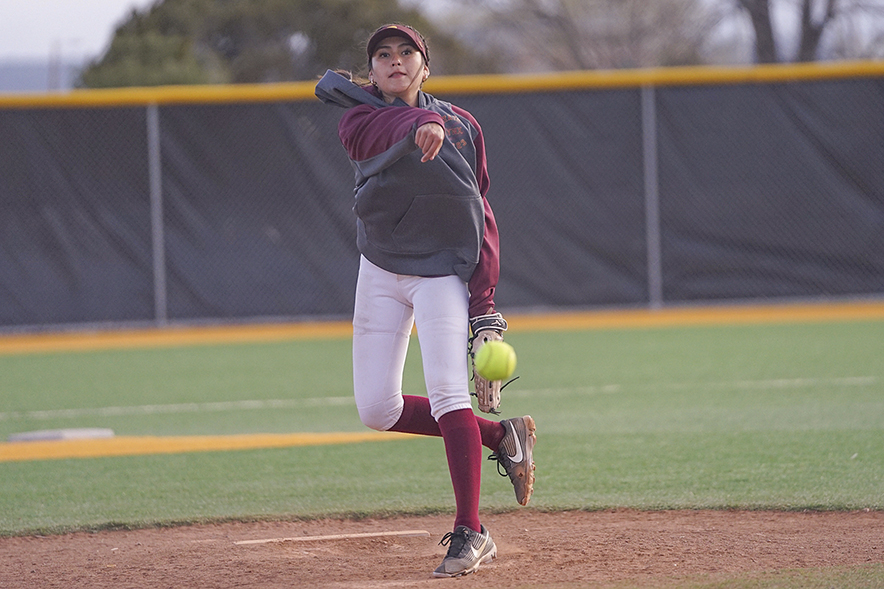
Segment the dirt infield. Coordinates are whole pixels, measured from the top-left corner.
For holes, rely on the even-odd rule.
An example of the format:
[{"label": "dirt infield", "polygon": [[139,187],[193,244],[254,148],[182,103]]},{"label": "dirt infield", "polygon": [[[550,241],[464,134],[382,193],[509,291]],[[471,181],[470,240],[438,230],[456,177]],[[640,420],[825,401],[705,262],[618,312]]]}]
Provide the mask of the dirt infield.
[{"label": "dirt infield", "polygon": [[[500,557],[471,576],[456,580],[431,579],[431,573],[445,553],[438,541],[450,528],[451,516],[293,522],[234,523],[40,537],[0,538],[0,587],[130,588],[225,587],[409,588],[458,586],[475,588],[558,587],[657,586],[682,579],[722,580],[788,569],[884,563],[884,511],[813,513],[712,511],[631,512],[627,511],[543,513],[526,509],[506,514],[487,514],[482,518],[499,547]],[[426,530],[430,537],[386,537],[236,544],[242,541],[329,535],[379,533],[401,530]]]}]

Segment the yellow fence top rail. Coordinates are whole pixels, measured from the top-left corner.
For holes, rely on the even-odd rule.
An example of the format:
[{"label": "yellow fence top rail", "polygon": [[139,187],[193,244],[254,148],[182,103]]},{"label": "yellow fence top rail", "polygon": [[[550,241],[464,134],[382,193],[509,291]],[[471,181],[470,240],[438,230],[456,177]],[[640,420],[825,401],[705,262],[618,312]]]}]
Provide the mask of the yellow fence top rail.
[{"label": "yellow fence top rail", "polygon": [[[767,83],[873,77],[884,77],[884,61],[862,61],[858,62],[833,62],[722,67],[699,66],[621,70],[599,70],[530,74],[475,75],[463,76],[439,76],[430,78],[425,87],[431,94],[473,94],[537,92],[657,86],[709,85],[751,83]],[[173,86],[84,90],[50,93],[29,93],[0,95],[0,109],[102,107],[121,107],[150,105],[283,102],[314,100],[315,81],[286,83],[196,86]]]}]

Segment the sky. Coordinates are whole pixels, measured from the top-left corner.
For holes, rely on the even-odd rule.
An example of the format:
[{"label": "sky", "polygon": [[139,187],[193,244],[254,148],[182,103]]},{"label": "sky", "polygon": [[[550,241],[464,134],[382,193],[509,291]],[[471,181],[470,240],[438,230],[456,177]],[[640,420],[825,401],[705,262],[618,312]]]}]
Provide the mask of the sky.
[{"label": "sky", "polygon": [[106,48],[116,27],[128,14],[133,7],[141,9],[151,5],[155,0],[0,0],[0,61],[47,61],[51,58],[81,63],[86,59],[96,57]]}]

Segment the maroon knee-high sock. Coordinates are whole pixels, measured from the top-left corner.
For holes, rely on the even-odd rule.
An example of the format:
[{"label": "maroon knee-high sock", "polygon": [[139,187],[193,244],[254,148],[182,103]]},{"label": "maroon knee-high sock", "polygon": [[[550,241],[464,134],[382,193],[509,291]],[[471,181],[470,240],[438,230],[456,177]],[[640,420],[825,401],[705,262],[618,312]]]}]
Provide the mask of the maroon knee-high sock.
[{"label": "maroon knee-high sock", "polygon": [[[431,414],[431,409],[428,397],[403,395],[404,404],[402,413],[396,423],[391,427],[390,431],[423,435],[436,436],[442,436],[439,426]],[[498,422],[488,420],[478,416],[474,416],[480,431],[482,445],[496,452],[505,433],[505,428]]]},{"label": "maroon knee-high sock", "polygon": [[490,449],[496,453],[506,432],[505,428],[500,422],[492,421],[476,416],[476,420],[481,433],[482,445]]},{"label": "maroon knee-high sock", "polygon": [[482,531],[479,516],[479,504],[481,483],[482,439],[476,418],[470,409],[450,411],[439,418],[438,424],[445,444],[446,454],[456,502],[456,514],[454,527],[463,525],[477,532]]},{"label": "maroon knee-high sock", "polygon": [[417,396],[403,395],[404,404],[402,413],[396,423],[389,431],[434,436],[441,436],[442,434],[436,420],[432,417],[429,400],[425,397]]}]

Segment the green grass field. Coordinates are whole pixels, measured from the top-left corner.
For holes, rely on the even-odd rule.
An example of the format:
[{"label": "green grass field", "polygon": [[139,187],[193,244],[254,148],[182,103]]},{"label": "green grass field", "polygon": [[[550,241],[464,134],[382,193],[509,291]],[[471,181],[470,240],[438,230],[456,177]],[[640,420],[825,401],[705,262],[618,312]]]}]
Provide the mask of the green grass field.
[{"label": "green grass field", "polygon": [[[667,508],[882,509],[884,480],[884,321],[510,332],[506,338],[519,351],[519,380],[505,390],[504,415],[533,414],[538,424],[538,487],[531,505],[538,509]],[[440,439],[405,438],[395,441],[259,450],[0,463],[0,535],[209,520],[305,517],[339,514],[433,513],[451,511],[453,502]],[[363,431],[352,402],[349,339],[332,338],[272,343],[202,345],[141,349],[1,355],[0,440],[15,432],[57,428],[100,427],[113,429],[117,436]],[[488,463],[483,484],[483,510],[512,509],[511,487]],[[406,392],[423,393],[418,347],[414,340],[405,386]]]},{"label": "green grass field", "polygon": [[[822,510],[884,509],[884,321],[875,319],[738,325],[510,331],[506,338],[519,351],[519,380],[504,391],[504,416],[532,413],[538,424],[536,509],[675,508]],[[79,459],[0,461],[0,535],[93,530],[193,522],[453,512],[453,501],[441,439],[404,437],[400,440],[259,450],[218,451]],[[45,429],[95,427],[112,428],[118,436],[171,436],[306,432],[364,432],[351,398],[350,339],[332,337],[267,343],[194,345],[82,351],[0,354],[0,441],[12,433]],[[884,566],[802,570],[748,576],[724,584],[679,582],[672,589],[842,587],[884,586]],[[489,463],[483,473],[483,510],[504,511],[514,509],[511,485]],[[414,339],[404,386],[407,393],[423,394],[419,347]]]}]

